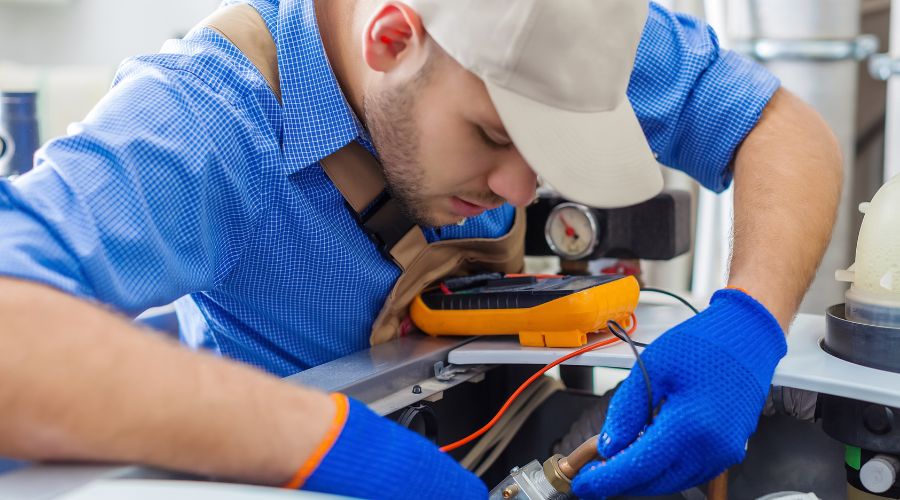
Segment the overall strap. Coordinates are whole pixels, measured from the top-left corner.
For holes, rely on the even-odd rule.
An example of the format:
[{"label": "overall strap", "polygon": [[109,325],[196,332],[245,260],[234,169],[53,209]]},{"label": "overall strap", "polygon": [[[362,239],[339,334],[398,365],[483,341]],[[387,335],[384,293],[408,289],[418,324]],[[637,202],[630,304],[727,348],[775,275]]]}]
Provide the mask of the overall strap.
[{"label": "overall strap", "polygon": [[[366,232],[396,264],[405,270],[413,260],[427,245],[422,230],[402,214],[396,201],[386,193],[386,184],[380,164],[366,149],[356,142],[353,142],[320,161],[322,168],[357,215]],[[218,32],[243,53],[259,70],[280,103],[282,102],[276,44],[259,12],[248,4],[236,4],[218,10],[199,24]]]},{"label": "overall strap", "polygon": [[256,9],[248,4],[236,4],[217,10],[199,24],[208,27],[216,31],[228,40],[249,59],[262,75],[281,104],[281,95],[276,43],[263,19]]},{"label": "overall strap", "polygon": [[386,184],[382,168],[369,151],[357,142],[353,142],[320,161],[322,167],[350,206],[356,213],[365,230],[402,270],[406,270],[418,254],[428,245],[421,229],[405,216],[400,210],[398,202],[385,192]]}]

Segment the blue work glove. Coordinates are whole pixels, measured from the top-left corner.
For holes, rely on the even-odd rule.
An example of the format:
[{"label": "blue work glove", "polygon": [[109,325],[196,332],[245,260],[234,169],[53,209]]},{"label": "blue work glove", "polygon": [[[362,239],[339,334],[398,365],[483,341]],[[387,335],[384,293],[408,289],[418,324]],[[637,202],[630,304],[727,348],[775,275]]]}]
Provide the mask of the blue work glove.
[{"label": "blue work glove", "polygon": [[597,450],[607,461],[590,463],[582,469],[573,482],[573,490],[579,497],[588,499],[619,495],[652,495],[674,493],[710,480],[745,456],[747,440],[755,429],[766,399],[776,365],[786,352],[786,341],[780,325],[765,307],[745,293],[735,289],[724,289],[714,294],[707,309],[665,333],[645,349],[641,357],[649,374],[655,406],[660,408],[649,428],[647,389],[642,374],[636,365],[612,398]]},{"label": "blue work glove", "polygon": [[449,456],[439,450],[424,437],[370,411],[364,404],[339,394],[332,395],[338,409],[332,430],[320,445],[319,449],[299,471],[292,486],[312,491],[369,499],[390,499],[394,500],[427,498],[468,499],[488,499],[487,488],[479,478],[464,469]]}]

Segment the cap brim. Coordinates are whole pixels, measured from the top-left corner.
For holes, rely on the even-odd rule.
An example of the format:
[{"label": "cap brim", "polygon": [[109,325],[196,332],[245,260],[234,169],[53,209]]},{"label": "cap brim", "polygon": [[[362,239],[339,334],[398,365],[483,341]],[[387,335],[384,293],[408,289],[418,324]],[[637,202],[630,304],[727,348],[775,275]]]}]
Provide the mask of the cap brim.
[{"label": "cap brim", "polygon": [[637,204],[652,198],[662,190],[663,180],[660,168],[647,142],[630,102],[624,96],[620,107],[610,111],[591,113],[573,112],[545,105],[485,81],[489,93],[501,119],[514,144],[533,170],[563,196],[569,200],[600,208],[614,208]]}]

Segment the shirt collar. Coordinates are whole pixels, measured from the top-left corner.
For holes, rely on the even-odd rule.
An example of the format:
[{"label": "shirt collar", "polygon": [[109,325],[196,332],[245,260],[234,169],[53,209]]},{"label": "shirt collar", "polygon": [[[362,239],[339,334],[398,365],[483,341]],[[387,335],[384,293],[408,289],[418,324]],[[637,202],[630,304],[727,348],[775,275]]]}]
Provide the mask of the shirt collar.
[{"label": "shirt collar", "polygon": [[358,138],[366,136],[364,128],[351,109],[341,90],[325,53],[316,19],[313,0],[282,0],[279,7],[277,40],[283,111],[283,149],[285,158],[284,173],[289,175],[317,162]]}]

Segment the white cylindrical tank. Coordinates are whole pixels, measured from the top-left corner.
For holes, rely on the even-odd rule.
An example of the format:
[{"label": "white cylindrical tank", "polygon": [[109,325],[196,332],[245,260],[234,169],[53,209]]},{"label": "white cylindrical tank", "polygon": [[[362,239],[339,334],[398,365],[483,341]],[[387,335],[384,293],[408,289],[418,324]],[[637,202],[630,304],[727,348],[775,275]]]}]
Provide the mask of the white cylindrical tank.
[{"label": "white cylindrical tank", "polygon": [[851,282],[851,287],[846,293],[846,319],[861,323],[883,326],[900,327],[900,175],[893,178],[880,189],[870,203],[860,204],[860,211],[865,213],[857,242],[856,261],[849,269],[836,272],[836,278],[840,281]]}]

